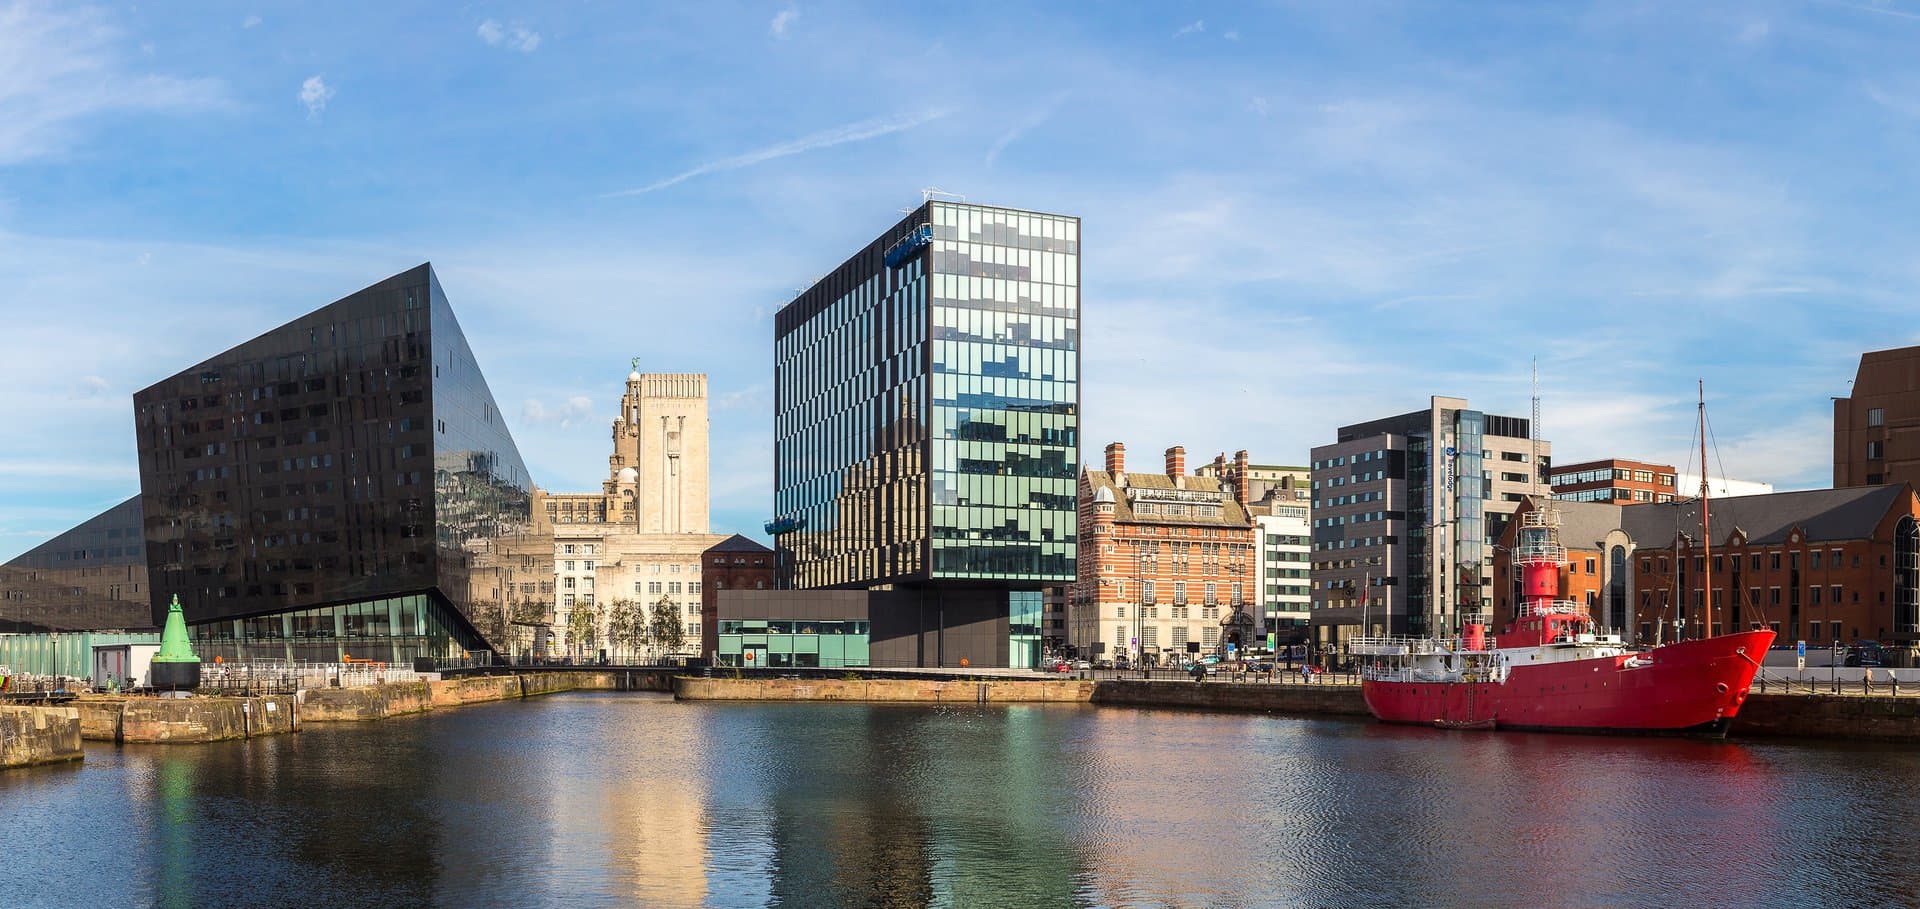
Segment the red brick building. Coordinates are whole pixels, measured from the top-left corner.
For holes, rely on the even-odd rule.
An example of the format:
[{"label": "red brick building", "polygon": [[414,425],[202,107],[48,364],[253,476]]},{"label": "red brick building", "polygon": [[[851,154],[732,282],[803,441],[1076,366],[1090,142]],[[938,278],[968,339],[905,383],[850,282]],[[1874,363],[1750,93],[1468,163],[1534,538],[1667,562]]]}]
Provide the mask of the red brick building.
[{"label": "red brick building", "polygon": [[[1920,499],[1910,484],[1739,496],[1711,502],[1712,535],[1713,634],[1755,627],[1774,627],[1784,644],[1802,640],[1814,645],[1877,639],[1909,663],[1920,646]],[[1629,508],[1611,504],[1556,502],[1562,521],[1561,537],[1573,562],[1562,591],[1588,604],[1597,622],[1635,641],[1671,640],[1677,632],[1695,638],[1704,619],[1705,546],[1700,545],[1700,510],[1697,501]],[[1497,615],[1510,620],[1515,591],[1510,580],[1497,588]],[[1496,550],[1496,570],[1512,579],[1505,548]]]},{"label": "red brick building", "polygon": [[1554,498],[1569,501],[1592,502],[1612,502],[1624,504],[1670,502],[1688,493],[1676,490],[1676,469],[1672,466],[1615,458],[1562,465],[1553,465],[1549,476]]},{"label": "red brick building", "polygon": [[1920,346],[1863,353],[1848,397],[1834,398],[1833,447],[1834,487],[1903,483],[1920,483]]},{"label": "red brick building", "polygon": [[1237,452],[1233,465],[1220,477],[1189,476],[1183,447],[1168,448],[1163,472],[1135,473],[1126,471],[1124,445],[1116,443],[1107,446],[1105,470],[1082,470],[1079,487],[1079,537],[1078,578],[1069,601],[1069,643],[1080,656],[1092,658],[1140,657],[1163,664],[1196,653],[1224,652],[1229,643],[1241,652],[1254,643],[1259,622],[1248,609],[1257,583],[1256,527],[1246,508],[1249,483],[1246,451]]},{"label": "red brick building", "polygon": [[702,555],[701,656],[712,664],[718,649],[718,596],[721,589],[769,589],[775,587],[775,554],[771,549],[739,534],[735,534],[704,551]]}]

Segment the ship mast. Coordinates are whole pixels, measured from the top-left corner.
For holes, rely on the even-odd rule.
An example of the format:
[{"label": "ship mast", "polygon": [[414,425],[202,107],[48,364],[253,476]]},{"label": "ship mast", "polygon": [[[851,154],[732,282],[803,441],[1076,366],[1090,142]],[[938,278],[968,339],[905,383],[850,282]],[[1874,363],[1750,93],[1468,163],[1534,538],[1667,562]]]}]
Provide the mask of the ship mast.
[{"label": "ship mast", "polygon": [[1701,479],[1699,493],[1702,517],[1703,555],[1703,623],[1699,637],[1704,638],[1712,636],[1712,566],[1709,491],[1707,464],[1706,428],[1704,412],[1704,379],[1698,381],[1698,426],[1701,462]]}]

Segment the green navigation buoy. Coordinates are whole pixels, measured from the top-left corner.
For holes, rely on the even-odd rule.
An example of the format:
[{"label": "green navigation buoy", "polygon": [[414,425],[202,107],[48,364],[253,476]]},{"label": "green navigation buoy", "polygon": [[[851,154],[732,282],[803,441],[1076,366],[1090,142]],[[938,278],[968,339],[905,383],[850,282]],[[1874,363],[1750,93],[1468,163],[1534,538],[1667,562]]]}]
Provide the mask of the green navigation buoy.
[{"label": "green navigation buoy", "polygon": [[199,686],[201,661],[191,648],[182,606],[176,593],[172,599],[162,634],[160,650],[151,660],[150,681],[153,688],[165,691],[191,691]]}]

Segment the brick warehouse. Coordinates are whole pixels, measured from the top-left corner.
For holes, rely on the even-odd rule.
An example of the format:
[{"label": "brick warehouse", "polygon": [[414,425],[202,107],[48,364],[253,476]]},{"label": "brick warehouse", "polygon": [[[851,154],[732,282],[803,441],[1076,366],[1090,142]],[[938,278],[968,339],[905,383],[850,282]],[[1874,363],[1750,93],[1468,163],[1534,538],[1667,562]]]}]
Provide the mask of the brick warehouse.
[{"label": "brick warehouse", "polygon": [[[1741,496],[1711,502],[1715,633],[1761,626],[1775,628],[1783,645],[1803,639],[1813,646],[1878,639],[1911,665],[1920,633],[1920,498],[1910,484]],[[1699,544],[1700,511],[1697,500],[1629,507],[1606,503],[1555,502],[1572,565],[1564,576],[1562,595],[1586,603],[1598,623],[1640,643],[1673,639],[1677,619],[1686,637],[1697,637],[1702,619],[1704,553]],[[1507,582],[1496,586],[1496,616],[1509,621],[1515,595],[1507,549],[1512,544],[1510,528],[1496,553],[1495,568]],[[1522,510],[1533,511],[1539,500],[1528,500]]]},{"label": "brick warehouse", "polygon": [[1104,471],[1082,470],[1079,486],[1079,575],[1070,600],[1070,641],[1079,655],[1091,658],[1129,656],[1164,663],[1192,652],[1223,652],[1230,643],[1242,652],[1255,641],[1258,622],[1248,610],[1255,583],[1257,528],[1247,509],[1249,475],[1246,451],[1237,452],[1234,464],[1219,477],[1187,476],[1183,447],[1167,448],[1164,473],[1128,473],[1123,444],[1108,445]]}]

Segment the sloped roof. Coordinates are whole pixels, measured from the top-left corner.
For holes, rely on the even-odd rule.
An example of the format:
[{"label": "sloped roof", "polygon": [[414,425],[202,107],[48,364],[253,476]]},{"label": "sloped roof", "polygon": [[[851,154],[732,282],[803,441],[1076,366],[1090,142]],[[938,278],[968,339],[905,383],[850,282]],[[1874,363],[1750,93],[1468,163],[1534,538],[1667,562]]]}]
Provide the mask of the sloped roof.
[{"label": "sloped roof", "polygon": [[737,552],[772,553],[771,549],[758,542],[739,534],[735,534],[708,548],[708,552]]},{"label": "sloped roof", "polygon": [[[1234,497],[1231,490],[1224,487],[1220,480],[1212,477],[1185,476],[1185,487],[1176,487],[1172,478],[1164,474],[1125,472],[1126,486],[1115,483],[1112,473],[1088,469],[1084,472],[1090,487],[1096,494],[1102,488],[1111,490],[1115,496],[1115,518],[1116,522],[1176,524],[1203,526],[1250,527],[1252,522],[1247,512]],[[1127,494],[1128,488],[1173,490],[1179,488],[1189,491],[1223,493],[1223,506],[1219,517],[1176,516],[1159,514],[1136,516],[1131,505],[1131,497]]]},{"label": "sloped roof", "polygon": [[[1908,488],[1904,484],[1801,491],[1715,499],[1710,502],[1714,542],[1724,541],[1737,529],[1745,534],[1750,544],[1784,543],[1791,528],[1800,526],[1809,542],[1870,538],[1878,524]],[[1697,499],[1670,503],[1639,504],[1621,509],[1622,528],[1642,545],[1658,545],[1673,538],[1677,531],[1697,538],[1700,525],[1700,508]]]},{"label": "sloped roof", "polygon": [[[1600,550],[1607,534],[1622,527],[1622,513],[1633,508],[1652,507],[1646,505],[1626,506],[1610,503],[1555,500],[1551,503],[1560,516],[1560,539],[1567,548],[1583,550]],[[1538,510],[1545,497],[1530,497],[1534,509]],[[1642,544],[1646,541],[1636,537]]]}]

